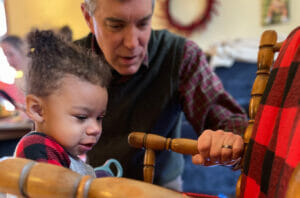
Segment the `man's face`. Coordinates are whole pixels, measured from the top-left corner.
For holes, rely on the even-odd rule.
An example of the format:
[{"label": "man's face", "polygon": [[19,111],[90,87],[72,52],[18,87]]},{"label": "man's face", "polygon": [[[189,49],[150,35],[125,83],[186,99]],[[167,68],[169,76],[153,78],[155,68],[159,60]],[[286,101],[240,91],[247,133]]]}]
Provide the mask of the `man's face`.
[{"label": "man's face", "polygon": [[98,0],[96,10],[92,16],[87,16],[84,10],[83,11],[87,22],[91,31],[95,36],[98,43],[106,59],[115,70],[122,75],[131,75],[137,72],[146,55],[148,42],[149,42],[151,30],[152,6],[152,0],[127,0],[123,1],[117,0]]}]

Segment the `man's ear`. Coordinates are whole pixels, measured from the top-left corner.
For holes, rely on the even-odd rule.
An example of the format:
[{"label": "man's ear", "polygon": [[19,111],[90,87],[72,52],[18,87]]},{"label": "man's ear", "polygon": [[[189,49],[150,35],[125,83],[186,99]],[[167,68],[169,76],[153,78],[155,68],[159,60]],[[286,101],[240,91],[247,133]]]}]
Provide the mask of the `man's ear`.
[{"label": "man's ear", "polygon": [[82,3],[81,6],[81,10],[87,24],[91,32],[94,34],[94,26],[92,17],[89,13],[87,6],[85,3]]},{"label": "man's ear", "polygon": [[26,112],[30,119],[31,119],[36,122],[42,122],[44,121],[43,112],[42,100],[41,98],[30,94],[26,96]]}]

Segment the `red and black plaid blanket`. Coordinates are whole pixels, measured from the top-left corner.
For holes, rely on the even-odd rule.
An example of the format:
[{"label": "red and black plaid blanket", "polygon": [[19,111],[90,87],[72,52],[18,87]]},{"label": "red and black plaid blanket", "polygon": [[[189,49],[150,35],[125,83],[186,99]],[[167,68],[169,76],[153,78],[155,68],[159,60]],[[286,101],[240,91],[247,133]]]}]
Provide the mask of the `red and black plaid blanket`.
[{"label": "red and black plaid blanket", "polygon": [[300,26],[290,34],[282,46],[277,59],[273,66],[267,86],[257,113],[253,132],[245,159],[245,167],[244,165],[245,174],[242,179],[241,197],[250,198],[278,197],[279,198],[285,197],[289,180],[294,168],[300,163],[300,71],[299,67],[300,55]]}]

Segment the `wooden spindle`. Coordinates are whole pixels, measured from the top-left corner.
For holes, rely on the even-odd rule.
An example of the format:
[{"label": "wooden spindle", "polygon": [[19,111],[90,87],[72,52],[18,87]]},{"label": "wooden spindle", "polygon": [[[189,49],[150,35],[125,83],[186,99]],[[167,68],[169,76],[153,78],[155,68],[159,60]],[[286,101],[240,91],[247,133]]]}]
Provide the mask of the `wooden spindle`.
[{"label": "wooden spindle", "polygon": [[131,146],[137,148],[147,148],[144,157],[144,169],[143,167],[144,181],[146,182],[153,183],[154,176],[155,170],[155,154],[154,150],[171,150],[179,153],[186,154],[194,155],[198,153],[197,144],[197,140],[186,139],[182,138],[174,138],[176,139],[166,138],[158,135],[152,134],[148,134],[141,132],[131,132],[128,137],[128,141]]},{"label": "wooden spindle", "polygon": [[155,150],[171,150],[178,153],[193,155],[198,154],[197,144],[197,140],[188,139],[182,138],[173,138],[175,139],[167,138],[153,134],[148,134],[141,132],[133,132],[129,134],[128,138],[128,142],[132,147],[139,148],[144,148],[148,149],[149,148]]},{"label": "wooden spindle", "polygon": [[294,170],[289,181],[288,187],[286,195],[286,198],[295,198],[300,197],[300,162],[297,167]]},{"label": "wooden spindle", "polygon": [[[0,192],[9,193],[21,197],[20,187],[24,190],[29,197],[34,198],[68,198],[72,197],[81,198],[118,198],[122,197],[139,198],[163,198],[167,197],[178,198],[188,198],[189,196],[155,185],[131,179],[115,177],[93,178],[89,176],[82,176],[66,168],[46,163],[35,162],[31,160],[20,158],[10,158],[0,162]],[[31,164],[34,163],[34,165],[29,167],[29,171],[23,186],[19,186],[19,183],[22,171],[27,164]]]},{"label": "wooden spindle", "polygon": [[[248,125],[244,133],[243,139],[244,139],[244,151],[243,157],[247,152],[248,144],[252,135],[255,118],[259,105],[267,84],[269,77],[270,71],[274,61],[274,56],[275,52],[279,50],[281,46],[281,43],[277,43],[277,33],[272,30],[267,30],[262,34],[260,42],[257,63],[257,75],[253,84],[251,94],[251,98],[249,104],[249,118]],[[241,184],[242,174],[238,180],[236,187],[236,197],[240,197],[241,188]],[[242,169],[244,165],[244,157],[241,164]],[[242,173],[243,175],[243,168]]]},{"label": "wooden spindle", "polygon": [[153,183],[154,176],[155,172],[155,154],[154,150],[147,148],[149,149],[146,149],[144,157],[144,162],[143,173],[144,181],[149,183]]},{"label": "wooden spindle", "polygon": [[79,174],[73,172],[68,169],[61,167],[44,163],[35,163],[30,169],[23,183],[23,186],[19,186],[22,173],[22,171],[27,164],[34,162],[31,160],[20,158],[11,158],[0,162],[0,192],[4,192],[16,195],[22,197],[22,189],[26,194],[27,196],[32,198],[39,197],[51,198],[52,197],[73,197],[76,193],[76,183],[78,184],[80,180]]}]

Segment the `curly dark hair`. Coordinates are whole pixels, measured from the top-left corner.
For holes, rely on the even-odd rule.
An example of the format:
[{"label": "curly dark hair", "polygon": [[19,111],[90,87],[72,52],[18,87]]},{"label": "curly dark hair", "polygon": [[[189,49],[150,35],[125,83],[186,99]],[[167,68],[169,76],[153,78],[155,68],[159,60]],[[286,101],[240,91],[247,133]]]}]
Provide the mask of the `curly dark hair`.
[{"label": "curly dark hair", "polygon": [[107,88],[111,78],[111,71],[109,66],[104,57],[100,57],[91,52],[81,48],[72,43],[66,41],[52,31],[50,30],[38,31],[40,30],[34,30],[28,34],[27,38],[30,49],[29,56],[31,59],[28,72],[26,78],[27,78],[26,91],[27,94],[33,94],[42,97],[48,96],[55,90],[59,88],[61,80],[65,75],[70,74],[75,76],[83,80],[102,87]]},{"label": "curly dark hair", "polygon": [[73,33],[71,28],[69,27],[71,26],[65,25],[58,30],[58,34],[62,36],[66,41],[71,42],[73,39]]}]

